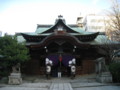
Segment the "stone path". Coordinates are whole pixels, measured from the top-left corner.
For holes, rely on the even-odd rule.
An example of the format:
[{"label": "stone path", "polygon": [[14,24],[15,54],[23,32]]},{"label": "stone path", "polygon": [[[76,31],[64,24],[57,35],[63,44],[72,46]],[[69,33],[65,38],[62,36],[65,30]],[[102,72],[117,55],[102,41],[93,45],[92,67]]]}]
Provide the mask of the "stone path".
[{"label": "stone path", "polygon": [[0,85],[0,90],[120,90],[120,86],[116,85],[108,84],[94,83],[66,83],[62,82],[64,83],[58,82],[56,83],[25,83],[21,85]]},{"label": "stone path", "polygon": [[106,83],[90,82],[92,83],[86,82],[82,82],[84,83],[79,82],[81,83],[71,83],[73,90],[120,90],[120,84]]},{"label": "stone path", "polygon": [[0,90],[48,90],[50,89],[44,88],[37,88],[25,87],[2,87],[4,88],[0,88]]},{"label": "stone path", "polygon": [[47,83],[25,83],[21,85],[7,85],[0,87],[0,90],[73,90],[70,83],[51,83],[53,84]]},{"label": "stone path", "polygon": [[20,85],[1,85],[0,90],[49,90],[51,84],[49,83],[24,83]]},{"label": "stone path", "polygon": [[51,87],[50,85],[50,90],[73,90],[70,83],[52,83]]},{"label": "stone path", "polygon": [[74,90],[120,90],[120,86],[100,86],[98,87],[86,87],[78,88],[74,88]]},{"label": "stone path", "polygon": [[95,75],[85,75],[87,76],[83,75],[85,76],[77,76],[75,79],[71,80],[71,79],[67,77],[57,78],[52,78],[49,80],[48,80],[44,77],[35,77],[37,76],[31,77],[25,77],[22,84],[20,85],[9,85],[4,83],[0,83],[0,90],[120,90],[120,84],[116,84],[118,85],[111,83],[108,84],[104,83],[100,83],[96,82],[95,77]]},{"label": "stone path", "polygon": [[103,83],[93,82],[92,83],[86,82],[84,83],[71,83],[72,87],[75,88],[79,88],[90,87],[94,87],[105,86],[109,86],[110,84],[105,83],[107,84]]}]

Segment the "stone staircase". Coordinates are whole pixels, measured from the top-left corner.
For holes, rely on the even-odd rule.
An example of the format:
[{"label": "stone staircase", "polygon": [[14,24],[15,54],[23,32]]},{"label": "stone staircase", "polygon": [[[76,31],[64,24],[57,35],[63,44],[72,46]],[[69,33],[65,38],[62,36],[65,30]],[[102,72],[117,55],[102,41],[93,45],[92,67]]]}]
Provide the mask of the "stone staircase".
[{"label": "stone staircase", "polygon": [[70,83],[52,83],[50,87],[50,90],[73,90]]}]

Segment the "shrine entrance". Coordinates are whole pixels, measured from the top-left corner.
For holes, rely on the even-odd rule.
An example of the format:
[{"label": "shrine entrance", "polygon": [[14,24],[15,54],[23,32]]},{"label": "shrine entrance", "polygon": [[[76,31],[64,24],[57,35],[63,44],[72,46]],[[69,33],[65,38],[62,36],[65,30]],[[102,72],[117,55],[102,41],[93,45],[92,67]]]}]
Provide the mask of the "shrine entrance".
[{"label": "shrine entrance", "polygon": [[64,41],[57,40],[51,43],[47,46],[44,48],[46,48],[46,52],[49,54],[45,57],[48,58],[51,62],[52,60],[51,72],[51,76],[54,77],[59,77],[59,73],[61,77],[64,76],[70,76],[71,73],[70,70],[69,62],[74,58],[75,58],[74,55],[74,45],[71,44],[71,43]]},{"label": "shrine entrance", "polygon": [[94,61],[96,57],[95,54],[96,56],[96,49],[90,48],[84,48],[84,45],[82,49],[82,44],[80,47],[74,46],[76,45],[69,43],[71,42],[63,41],[58,41],[60,40],[49,43],[46,47],[46,50],[48,54],[47,55],[45,58],[47,58],[53,62],[53,64],[51,68],[51,76],[54,77],[58,77],[58,73],[61,72],[61,77],[68,76],[72,75],[71,74],[71,68],[69,66],[69,62],[73,59],[77,60],[76,61],[76,66],[75,64],[76,70],[76,75],[88,74],[93,73],[94,73],[95,69]]},{"label": "shrine entrance", "polygon": [[48,58],[51,62],[52,60],[52,64],[51,68],[52,66],[51,71],[51,76],[54,77],[59,77],[59,73],[61,78],[62,75],[63,76],[70,76],[71,72],[70,69],[69,62],[73,60],[71,59],[74,59],[74,56],[69,54],[62,54],[64,55],[58,54],[60,55],[56,54],[51,54],[53,55],[49,55],[45,58]]}]

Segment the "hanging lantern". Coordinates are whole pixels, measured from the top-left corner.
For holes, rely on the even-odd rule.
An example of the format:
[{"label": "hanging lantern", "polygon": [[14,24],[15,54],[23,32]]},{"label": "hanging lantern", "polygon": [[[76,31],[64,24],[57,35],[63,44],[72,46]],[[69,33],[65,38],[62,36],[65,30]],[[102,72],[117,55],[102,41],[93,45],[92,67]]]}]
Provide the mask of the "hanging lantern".
[{"label": "hanging lantern", "polygon": [[60,63],[62,60],[62,56],[60,54],[59,59]]}]

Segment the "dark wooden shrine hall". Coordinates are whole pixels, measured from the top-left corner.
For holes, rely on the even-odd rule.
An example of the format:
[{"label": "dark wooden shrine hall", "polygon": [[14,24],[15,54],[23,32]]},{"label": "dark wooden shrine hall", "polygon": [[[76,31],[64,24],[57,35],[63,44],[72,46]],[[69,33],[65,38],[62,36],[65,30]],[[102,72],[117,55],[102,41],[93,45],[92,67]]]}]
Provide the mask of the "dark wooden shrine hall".
[{"label": "dark wooden shrine hall", "polygon": [[27,62],[25,69],[22,71],[27,74],[41,75],[45,74],[45,59],[48,58],[52,60],[53,60],[52,73],[52,74],[54,77],[56,72],[57,74],[57,69],[55,69],[59,67],[59,57],[61,54],[62,58],[62,70],[61,68],[62,75],[67,75],[68,61],[69,61],[73,58],[77,59],[76,60],[76,73],[77,75],[94,73],[95,71],[95,61],[97,58],[105,56],[104,51],[99,48],[103,43],[100,41],[100,37],[102,37],[103,36],[98,33],[100,32],[90,33],[92,32],[87,32],[83,30],[78,26],[76,24],[72,25],[67,25],[65,21],[62,16],[59,16],[56,20],[54,25],[38,25],[36,31],[33,33],[20,33],[18,34],[25,38],[26,44],[26,45],[29,49],[30,50],[31,60],[28,61],[30,62]]}]

